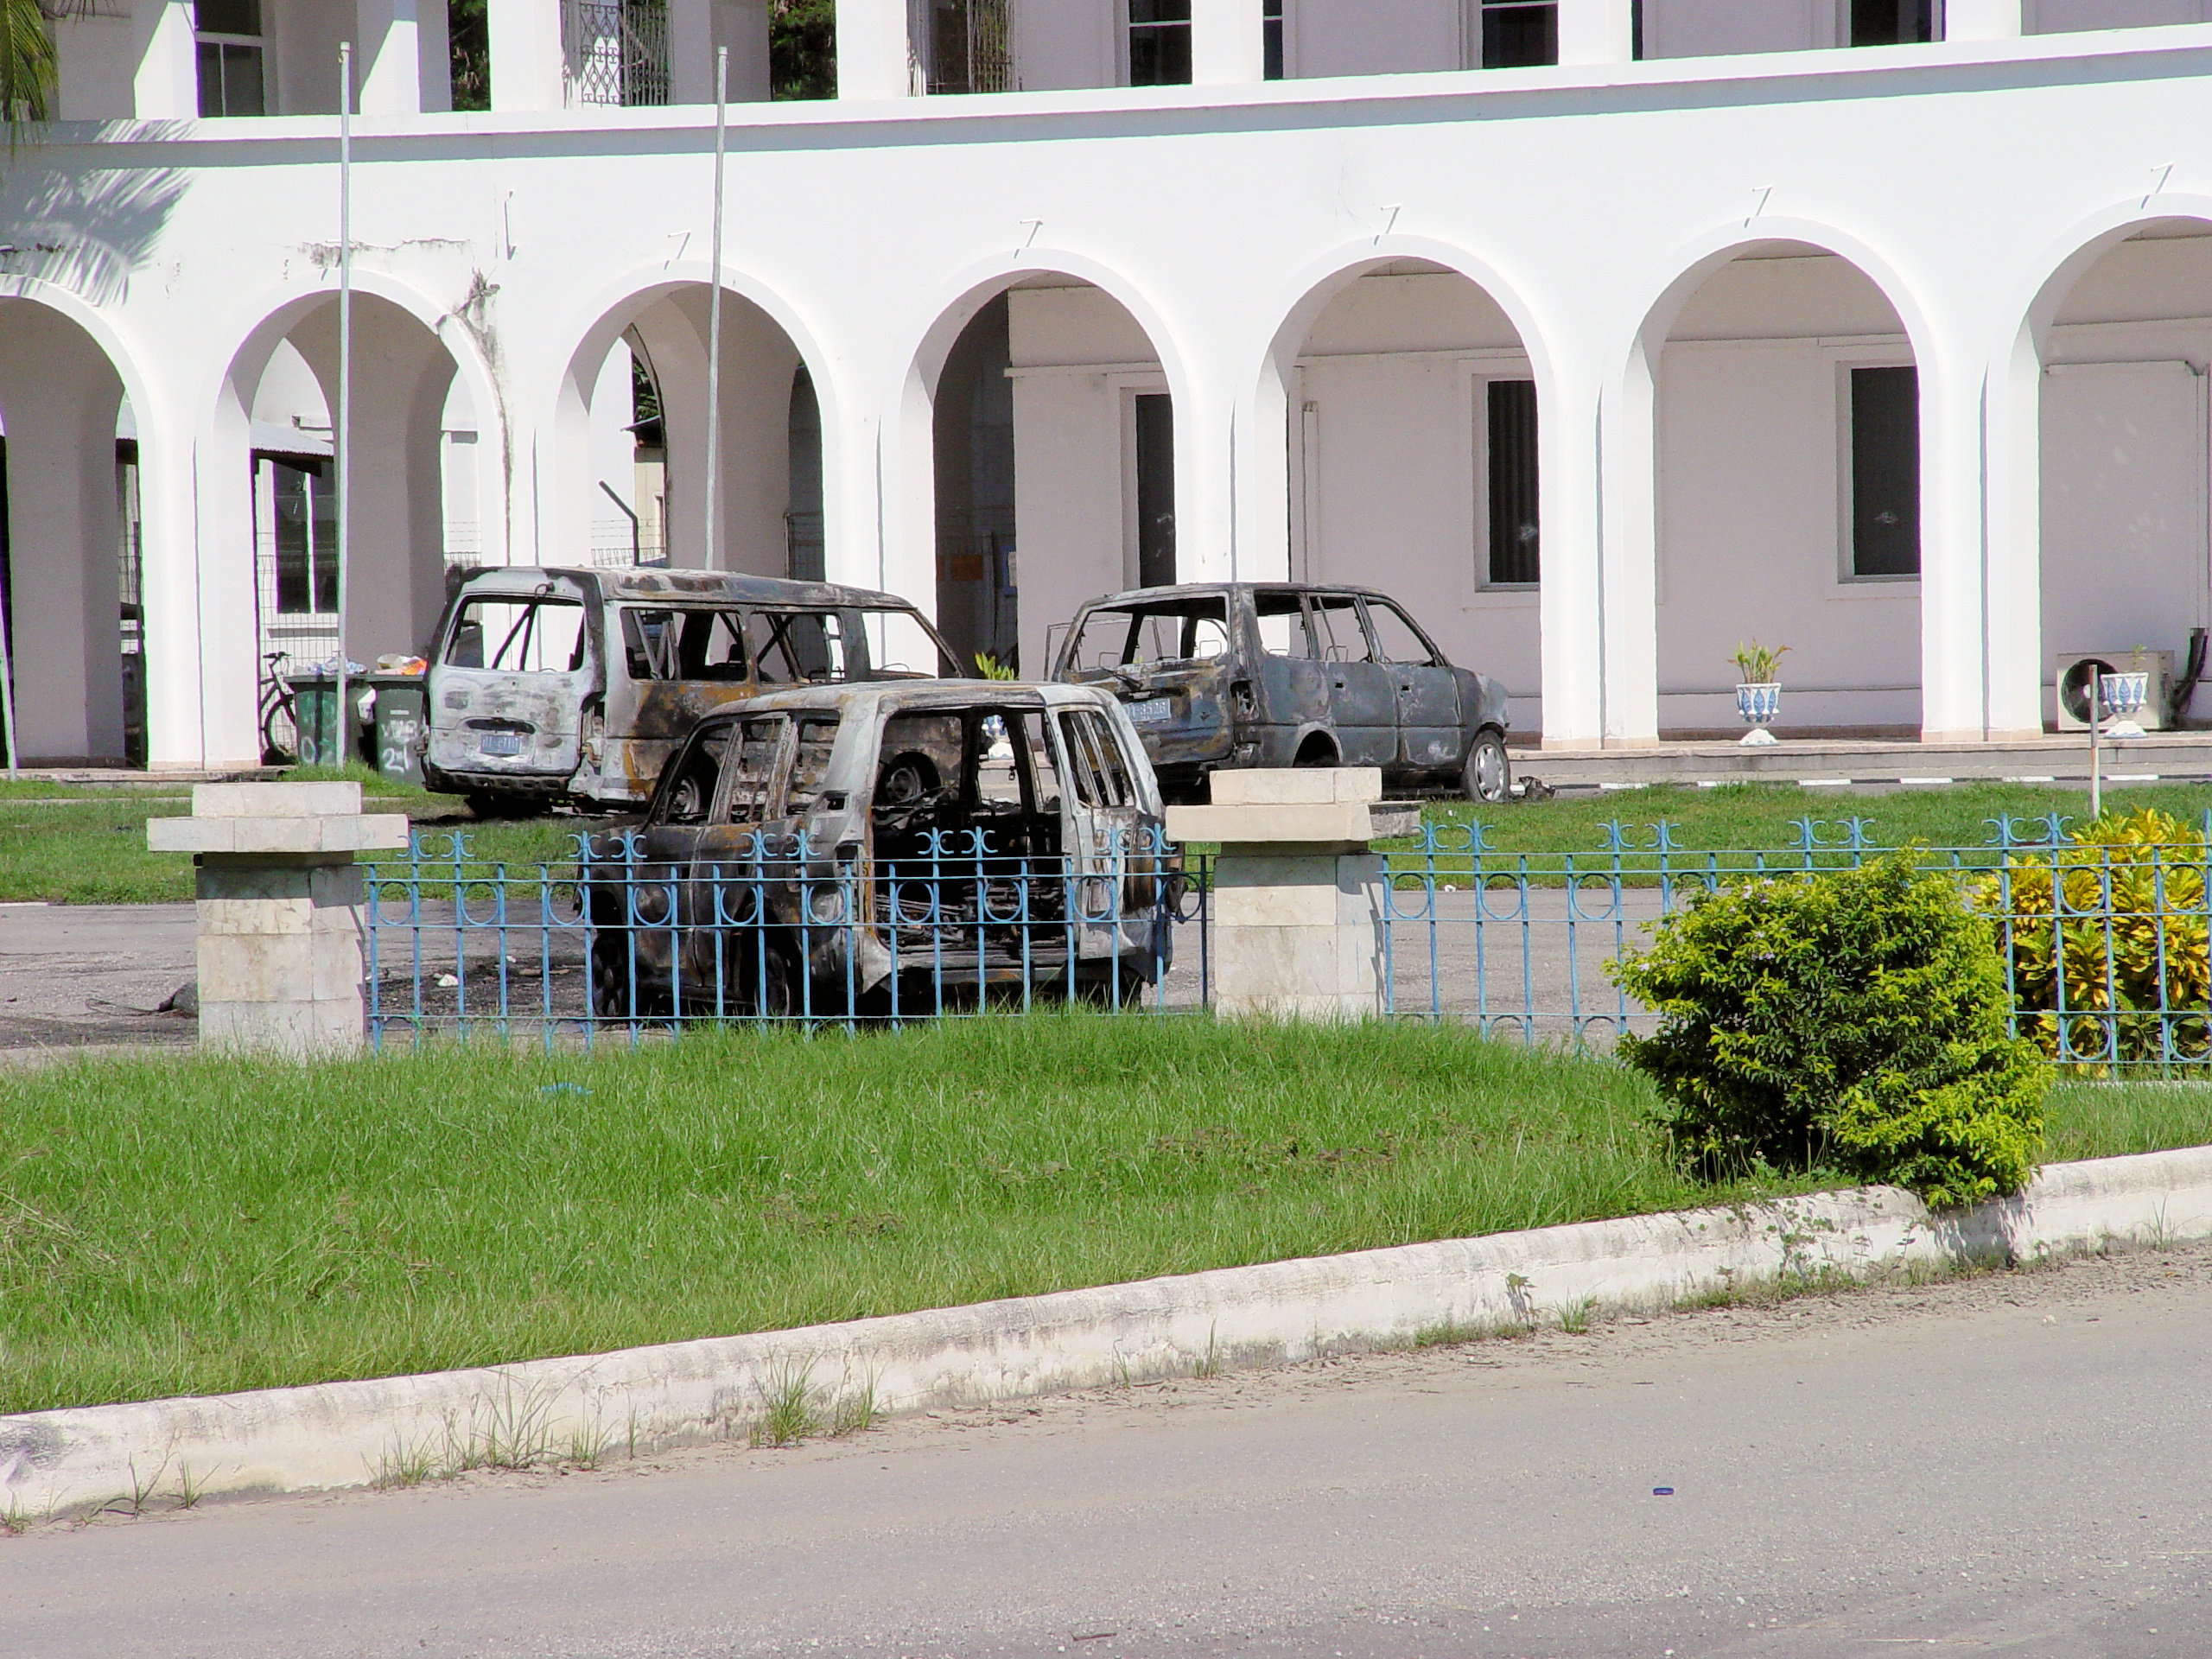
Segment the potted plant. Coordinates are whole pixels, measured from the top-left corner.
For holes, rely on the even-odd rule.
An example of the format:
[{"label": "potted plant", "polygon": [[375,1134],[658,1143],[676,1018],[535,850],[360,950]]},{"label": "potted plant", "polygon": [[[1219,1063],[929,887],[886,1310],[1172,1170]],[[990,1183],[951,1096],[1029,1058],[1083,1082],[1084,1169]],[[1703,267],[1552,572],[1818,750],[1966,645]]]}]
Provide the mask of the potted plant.
[{"label": "potted plant", "polygon": [[1769,728],[1777,717],[1781,686],[1777,678],[1778,659],[1789,647],[1765,647],[1755,640],[1739,645],[1729,659],[1739,672],[1736,691],[1738,713],[1751,728],[1740,741],[1744,745],[1771,745],[1777,741]]}]

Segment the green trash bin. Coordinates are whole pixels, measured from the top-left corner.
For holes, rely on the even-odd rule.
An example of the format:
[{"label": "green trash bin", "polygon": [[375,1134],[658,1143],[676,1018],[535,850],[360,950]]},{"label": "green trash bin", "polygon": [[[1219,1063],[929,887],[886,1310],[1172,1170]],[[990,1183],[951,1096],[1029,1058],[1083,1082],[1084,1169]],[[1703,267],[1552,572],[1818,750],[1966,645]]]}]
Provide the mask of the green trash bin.
[{"label": "green trash bin", "polygon": [[363,683],[373,689],[373,766],[386,779],[416,785],[423,784],[422,757],[418,746],[427,726],[427,676],[380,673],[365,677]]},{"label": "green trash bin", "polygon": [[[307,672],[285,677],[292,691],[299,762],[306,766],[340,766],[348,757],[340,743],[336,702],[336,676],[327,672]],[[351,759],[374,765],[371,730],[362,717],[361,707],[370,676],[356,675],[347,680],[347,698],[354,706],[350,726]]]}]

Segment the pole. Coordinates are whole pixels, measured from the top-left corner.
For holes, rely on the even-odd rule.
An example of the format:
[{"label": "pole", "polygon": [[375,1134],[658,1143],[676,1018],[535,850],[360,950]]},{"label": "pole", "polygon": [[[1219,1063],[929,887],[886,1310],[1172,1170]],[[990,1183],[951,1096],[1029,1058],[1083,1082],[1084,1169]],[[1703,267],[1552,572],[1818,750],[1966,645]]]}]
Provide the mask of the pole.
[{"label": "pole", "polygon": [[337,765],[344,766],[352,756],[348,676],[347,606],[351,531],[349,509],[352,395],[352,302],[351,168],[352,42],[340,43],[340,261],[338,407],[334,425],[334,467],[335,480],[338,643],[334,731]]},{"label": "pole", "polygon": [[2089,679],[2089,736],[2091,772],[2090,783],[2090,818],[2093,823],[2101,817],[2100,733],[2101,715],[2101,673],[2096,664],[2093,664]]},{"label": "pole", "polygon": [[709,321],[706,450],[704,467],[704,568],[718,569],[716,525],[721,429],[720,395],[721,354],[721,270],[724,219],[724,180],[726,144],[728,47],[720,47],[716,54],[716,89]]},{"label": "pole", "polygon": [[0,721],[5,721],[5,760],[8,777],[12,781],[18,777],[19,765],[16,711],[12,686],[12,662],[8,616],[0,613]]}]

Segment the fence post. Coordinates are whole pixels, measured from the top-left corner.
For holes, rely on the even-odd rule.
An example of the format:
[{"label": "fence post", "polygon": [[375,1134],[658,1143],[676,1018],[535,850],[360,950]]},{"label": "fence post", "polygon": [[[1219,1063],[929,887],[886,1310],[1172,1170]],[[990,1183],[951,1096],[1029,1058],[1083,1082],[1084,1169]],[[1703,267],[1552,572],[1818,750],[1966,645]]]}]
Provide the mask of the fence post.
[{"label": "fence post", "polygon": [[353,1052],[364,1036],[362,938],[364,886],[356,851],[405,848],[409,829],[404,815],[363,815],[359,783],[220,783],[194,786],[193,816],[148,820],[149,849],[194,855],[200,1038],[202,1048],[300,1057]]},{"label": "fence post", "polygon": [[1222,771],[1211,774],[1212,804],[1167,809],[1167,835],[1173,842],[1218,842],[1211,897],[1215,1007],[1223,1014],[1354,1020],[1384,1011],[1385,860],[1370,845],[1376,839],[1414,833],[1420,820],[1416,804],[1381,806],[1382,776],[1376,768]]}]

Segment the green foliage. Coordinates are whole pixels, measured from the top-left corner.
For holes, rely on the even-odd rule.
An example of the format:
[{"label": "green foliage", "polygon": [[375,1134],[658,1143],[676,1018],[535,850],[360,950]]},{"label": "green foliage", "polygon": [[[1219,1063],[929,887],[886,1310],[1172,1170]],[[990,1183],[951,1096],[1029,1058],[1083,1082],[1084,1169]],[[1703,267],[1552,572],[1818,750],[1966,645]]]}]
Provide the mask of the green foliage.
[{"label": "green foliage", "polygon": [[1836,1168],[1856,1178],[1907,1185],[1934,1204],[1961,1205],[2016,1191],[2033,1174],[2042,1146],[2042,1102],[2050,1074],[2031,1042],[2011,1035],[2006,981],[1988,923],[1969,911],[1948,878],[1916,873],[1909,856],[1897,854],[1852,870],[1742,881],[1707,895],[1658,926],[1651,950],[1615,965],[1619,983],[1663,1017],[1653,1037],[1623,1039],[1622,1057],[1653,1079],[1669,1108],[1662,1119],[1686,1164],[1713,1173],[1769,1166]]},{"label": "green foliage", "polygon": [[777,99],[819,99],[836,96],[836,0],[770,0],[770,66],[772,96]]},{"label": "green foliage", "polygon": [[1737,669],[1745,684],[1764,684],[1774,683],[1778,674],[1778,660],[1790,647],[1765,647],[1754,639],[1747,644],[1740,643],[1728,659]]},{"label": "green foliage", "polygon": [[2067,1053],[2125,1063],[2202,1059],[2212,1055],[2212,1027],[2202,1012],[2212,999],[2212,953],[2208,952],[2205,871],[2212,853],[2202,831],[2151,807],[2107,814],[2071,836],[2069,848],[2008,858],[2004,873],[1980,880],[1971,891],[1977,909],[2008,922],[2014,999],[2027,1014],[2021,1024],[2050,1056],[2060,1053],[2062,988]]},{"label": "green foliage", "polygon": [[457,111],[486,111],[491,108],[491,64],[487,0],[448,0],[448,23],[452,108]]},{"label": "green foliage", "polygon": [[995,681],[1013,681],[1018,677],[1014,664],[1001,661],[990,652],[976,652],[974,659],[976,671],[982,679]]},{"label": "green foliage", "polygon": [[58,84],[54,45],[48,19],[37,0],[0,0],[0,109],[4,109],[11,138],[26,121],[45,121],[52,112],[52,99]]}]

